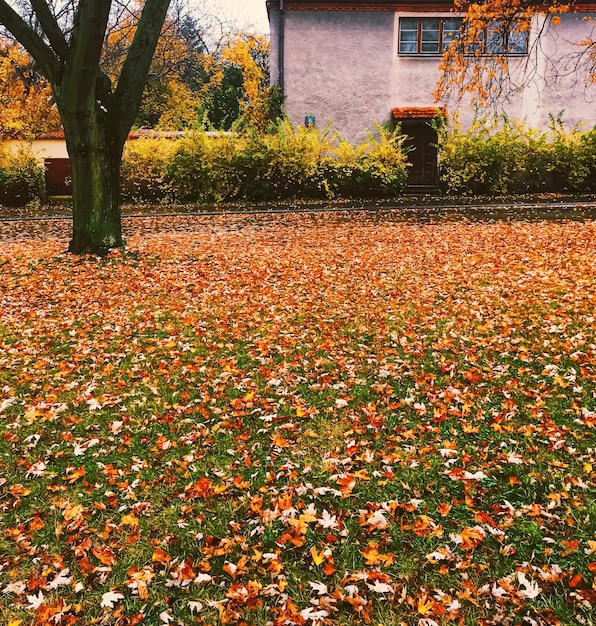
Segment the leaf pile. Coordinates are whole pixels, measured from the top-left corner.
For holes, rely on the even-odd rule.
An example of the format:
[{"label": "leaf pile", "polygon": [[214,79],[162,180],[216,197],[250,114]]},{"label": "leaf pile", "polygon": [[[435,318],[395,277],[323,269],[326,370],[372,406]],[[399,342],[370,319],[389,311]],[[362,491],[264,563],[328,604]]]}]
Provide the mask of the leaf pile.
[{"label": "leaf pile", "polygon": [[0,622],[11,624],[298,624],[527,625],[592,624],[596,594],[596,231],[594,222],[402,224],[365,214],[142,219],[127,221],[129,251],[103,259],[64,256],[66,222],[2,224],[0,241]]}]

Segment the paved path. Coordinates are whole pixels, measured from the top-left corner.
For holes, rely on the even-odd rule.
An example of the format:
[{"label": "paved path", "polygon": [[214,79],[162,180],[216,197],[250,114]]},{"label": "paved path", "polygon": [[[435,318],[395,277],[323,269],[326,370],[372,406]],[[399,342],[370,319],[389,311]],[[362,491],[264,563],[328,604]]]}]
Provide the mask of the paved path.
[{"label": "paved path", "polygon": [[[124,218],[195,216],[306,213],[365,211],[377,212],[380,218],[398,221],[448,221],[469,220],[473,221],[558,220],[596,220],[596,194],[593,199],[565,197],[558,199],[509,199],[502,201],[485,198],[468,198],[414,197],[404,196],[396,199],[315,201],[289,201],[265,203],[224,203],[216,205],[124,205],[122,212]],[[71,220],[71,208],[58,205],[47,205],[40,208],[27,208],[11,209],[0,206],[0,222],[39,220]]]}]

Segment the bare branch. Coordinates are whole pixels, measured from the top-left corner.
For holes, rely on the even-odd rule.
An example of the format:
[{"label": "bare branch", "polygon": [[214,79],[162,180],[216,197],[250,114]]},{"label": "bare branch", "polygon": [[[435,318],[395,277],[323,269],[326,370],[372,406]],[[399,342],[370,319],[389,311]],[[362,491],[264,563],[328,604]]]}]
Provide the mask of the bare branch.
[{"label": "bare branch", "polygon": [[31,0],[31,4],[40,25],[48,39],[50,45],[56,54],[63,62],[67,59],[69,52],[69,47],[63,33],[49,7],[45,0]]},{"label": "bare branch", "polygon": [[27,50],[35,60],[44,76],[52,83],[54,82],[58,73],[60,66],[59,61],[54,51],[43,40],[8,4],[5,0],[0,0],[0,21],[6,28]]}]

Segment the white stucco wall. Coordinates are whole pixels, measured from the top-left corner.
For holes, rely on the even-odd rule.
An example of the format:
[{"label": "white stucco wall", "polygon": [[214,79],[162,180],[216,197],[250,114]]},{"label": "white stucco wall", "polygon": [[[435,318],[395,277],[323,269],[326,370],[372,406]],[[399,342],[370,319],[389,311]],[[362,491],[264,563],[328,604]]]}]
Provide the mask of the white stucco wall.
[{"label": "white stucco wall", "polygon": [[[315,115],[318,128],[331,123],[344,136],[352,140],[366,138],[366,128],[374,128],[374,122],[384,123],[390,119],[392,103],[391,74],[394,45],[394,12],[309,11],[291,11],[286,13],[284,78],[286,110],[294,124],[303,124],[305,115]],[[276,58],[276,30],[272,23],[272,59]],[[272,75],[275,81],[277,67],[275,65]]]},{"label": "white stucco wall", "polygon": [[[303,125],[305,115],[314,114],[319,128],[331,122],[341,135],[352,141],[359,141],[366,137],[366,128],[373,128],[375,120],[382,124],[390,120],[392,107],[426,107],[447,104],[451,113],[458,113],[463,125],[469,124],[475,116],[476,109],[472,98],[457,105],[452,102],[435,103],[433,95],[439,76],[439,57],[422,57],[402,56],[398,54],[399,17],[449,17],[454,13],[396,13],[392,11],[285,11],[284,73],[285,108],[294,125]],[[524,91],[513,96],[502,107],[511,118],[524,120],[530,125],[547,128],[550,114],[556,115],[564,110],[564,119],[569,126],[585,120],[591,128],[596,122],[596,86],[583,75],[571,70],[572,57],[581,49],[577,44],[590,35],[595,23],[585,20],[586,14],[564,14],[559,25],[547,29],[538,47],[531,44],[541,30],[545,17],[537,17],[530,40],[530,56],[511,60],[514,82],[524,85]],[[279,84],[279,13],[271,11],[271,75],[273,84]]]},{"label": "white stucco wall", "polygon": [[32,141],[18,140],[8,140],[1,142],[1,147],[15,154],[20,150],[24,150],[32,153],[42,165],[45,158],[68,158],[65,140],[61,139],[37,139]]},{"label": "white stucco wall", "polygon": [[[551,25],[547,28],[535,55],[529,58],[538,69],[537,75],[524,94],[523,111],[524,117],[528,122],[540,127],[548,127],[550,114],[557,115],[562,112],[564,120],[569,127],[586,121],[586,129],[596,125],[596,84],[590,80],[587,59],[578,64],[580,52],[586,48],[580,43],[594,36],[596,14],[569,13],[561,16],[561,23],[555,26]],[[535,31],[539,30],[545,18],[536,18]]]}]

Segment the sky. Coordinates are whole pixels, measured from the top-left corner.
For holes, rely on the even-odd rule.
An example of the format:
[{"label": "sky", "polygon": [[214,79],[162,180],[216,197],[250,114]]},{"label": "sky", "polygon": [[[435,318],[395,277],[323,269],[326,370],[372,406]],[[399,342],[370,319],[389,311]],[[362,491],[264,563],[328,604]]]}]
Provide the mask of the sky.
[{"label": "sky", "polygon": [[266,0],[201,0],[196,4],[203,4],[220,17],[224,19],[229,19],[237,22],[240,27],[251,27],[258,32],[269,34],[269,28],[266,7]]}]

